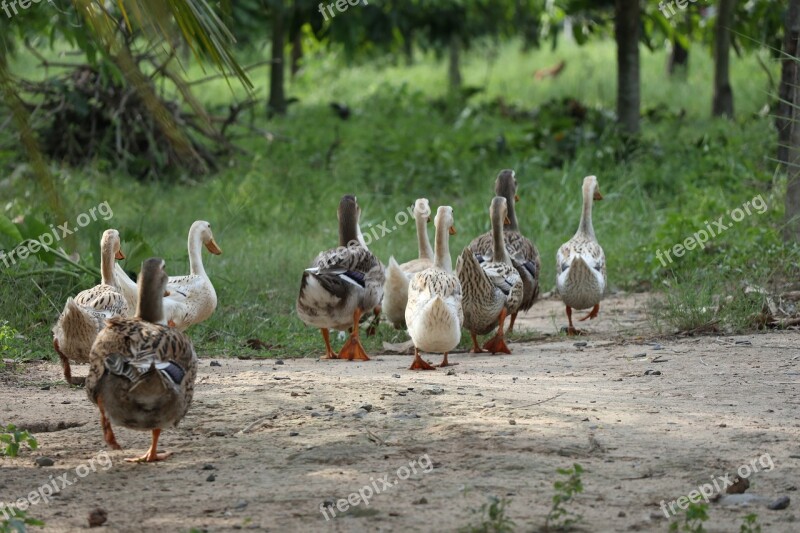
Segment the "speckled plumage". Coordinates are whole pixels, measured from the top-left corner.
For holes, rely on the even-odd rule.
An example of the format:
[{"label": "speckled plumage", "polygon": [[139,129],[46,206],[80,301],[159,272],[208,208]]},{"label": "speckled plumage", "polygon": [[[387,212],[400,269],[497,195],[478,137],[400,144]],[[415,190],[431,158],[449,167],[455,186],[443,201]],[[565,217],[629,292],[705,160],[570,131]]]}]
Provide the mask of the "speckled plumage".
[{"label": "speckled plumage", "polygon": [[507,214],[507,203],[504,197],[495,197],[492,201],[490,212],[492,223],[493,247],[493,260],[480,263],[469,247],[464,249],[457,262],[457,272],[463,291],[464,326],[473,334],[485,334],[493,330],[503,309],[509,314],[517,313],[524,297],[522,279],[512,264],[503,239],[503,223]]},{"label": "speckled plumage", "polygon": [[[520,232],[516,215],[517,185],[515,174],[512,170],[505,170],[500,172],[496,180],[495,187],[496,195],[506,198],[508,209],[508,224],[504,227],[503,234],[506,249],[513,265],[522,279],[524,296],[519,311],[526,311],[531,308],[539,294],[539,281],[541,270],[541,257],[534,243]],[[478,257],[479,262],[492,261],[493,257],[493,247],[492,232],[490,231],[472,240],[469,247]]]},{"label": "speckled plumage", "polygon": [[[218,255],[222,253],[215,240],[210,225],[207,221],[198,220],[193,223],[189,231],[188,240],[188,248],[191,274],[182,276],[171,276],[167,285],[168,296],[164,297],[164,324],[170,323],[182,331],[193,325],[201,323],[212,316],[217,306],[217,296],[213,285],[204,268],[201,250],[204,245],[213,254]],[[121,289],[131,309],[135,308],[138,295],[138,288],[119,265],[115,265],[114,274],[115,281]]]},{"label": "speckled plumage", "polygon": [[117,316],[129,316],[132,312],[120,290],[116,286],[111,271],[116,257],[122,257],[120,250],[120,238],[117,230],[110,229],[105,231],[101,239],[101,269],[102,279],[100,284],[77,294],[74,298],[69,298],[53,329],[54,344],[60,356],[65,357],[65,377],[69,374],[69,361],[88,363],[90,350],[97,334],[104,326],[105,320]]},{"label": "speckled plumage", "polygon": [[136,460],[156,461],[167,457],[157,453],[158,437],[162,429],[176,426],[185,416],[192,401],[197,370],[197,357],[190,339],[178,329],[158,324],[163,318],[163,295],[168,281],[163,261],[157,257],[144,262],[139,280],[141,290],[135,318],[118,317],[108,320],[93,344],[90,356],[90,371],[86,381],[86,392],[90,400],[99,407],[105,441],[114,448],[119,448],[111,425],[116,424],[131,429],[153,431],[153,442],[148,454]]},{"label": "speckled plumage", "polygon": [[451,206],[443,206],[438,209],[436,220],[436,240],[435,263],[433,267],[417,273],[412,277],[409,288],[405,317],[409,334],[417,350],[436,353],[444,353],[446,362],[446,354],[458,345],[461,335],[461,326],[464,321],[461,284],[457,276],[453,273],[448,241],[448,235],[451,230],[455,232]]},{"label": "speckled plumage", "polygon": [[592,221],[592,204],[595,199],[602,200],[596,176],[586,176],[582,187],[583,199],[583,208],[579,228],[573,237],[559,248],[556,259],[556,288],[567,309],[570,330],[573,334],[576,330],[572,327],[571,310],[594,308],[591,314],[584,318],[595,318],[599,304],[603,297],[607,283],[605,255],[595,236]]}]

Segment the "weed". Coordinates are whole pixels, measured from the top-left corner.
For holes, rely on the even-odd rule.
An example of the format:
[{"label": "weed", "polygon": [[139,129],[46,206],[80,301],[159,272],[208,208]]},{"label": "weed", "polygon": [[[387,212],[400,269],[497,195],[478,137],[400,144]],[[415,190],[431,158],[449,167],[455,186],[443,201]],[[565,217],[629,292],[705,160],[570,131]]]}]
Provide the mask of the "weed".
[{"label": "weed", "polygon": [[554,482],[553,486],[555,493],[552,499],[552,506],[545,523],[545,531],[564,531],[568,530],[582,519],[581,515],[567,509],[568,504],[572,501],[575,495],[583,492],[583,487],[581,477],[584,470],[579,464],[575,463],[571,468],[561,468],[557,469],[557,474],[568,477],[563,480],[558,480]]},{"label": "weed", "polygon": [[743,517],[743,522],[740,527],[740,533],[761,533],[761,527],[758,523],[758,515],[754,513],[751,513]]},{"label": "weed", "polygon": [[14,516],[10,518],[0,521],[0,533],[25,533],[27,530],[27,526],[44,526],[44,522],[28,516],[25,511],[19,510],[15,510]]},{"label": "weed", "polygon": [[18,430],[15,425],[10,424],[4,427],[0,426],[0,456],[16,457],[20,450],[21,444],[27,444],[31,450],[37,450],[38,443],[35,437],[25,430]]},{"label": "weed", "polygon": [[515,522],[506,514],[506,507],[511,501],[504,498],[499,498],[495,496],[491,496],[488,502],[483,504],[479,509],[470,509],[478,521],[476,525],[469,525],[459,529],[459,533],[510,533],[514,531]]},{"label": "weed", "polygon": [[703,527],[703,523],[709,519],[708,514],[708,505],[705,503],[690,503],[688,507],[685,511],[682,525],[679,519],[670,523],[669,531],[691,533],[703,533],[707,530]]}]

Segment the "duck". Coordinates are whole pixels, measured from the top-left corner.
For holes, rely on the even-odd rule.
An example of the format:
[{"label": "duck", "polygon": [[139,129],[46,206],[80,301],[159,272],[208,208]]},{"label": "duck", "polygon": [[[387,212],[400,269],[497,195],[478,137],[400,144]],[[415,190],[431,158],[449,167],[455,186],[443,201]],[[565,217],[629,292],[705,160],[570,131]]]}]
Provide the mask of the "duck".
[{"label": "duck", "polygon": [[103,234],[100,241],[101,283],[72,297],[68,298],[64,308],[52,330],[54,348],[62,363],[64,377],[68,384],[81,385],[85,378],[73,378],[71,371],[70,361],[81,363],[88,363],[92,344],[107,319],[117,316],[127,316],[131,313],[129,306],[113,276],[113,267],[116,259],[124,259],[126,255],[120,250],[121,242],[119,232],[115,229],[107,229]]},{"label": "duck", "polygon": [[387,318],[396,329],[402,329],[406,326],[405,319],[406,306],[408,298],[409,279],[415,274],[434,266],[434,253],[429,240],[426,226],[430,219],[431,210],[428,199],[420,198],[415,201],[413,212],[416,225],[418,248],[418,258],[399,265],[392,255],[385,270],[386,279],[382,304],[382,309]]},{"label": "duck", "polygon": [[579,320],[595,319],[598,314],[607,283],[606,264],[604,252],[595,235],[592,222],[592,203],[603,199],[596,176],[586,176],[582,184],[583,207],[578,229],[574,236],[558,249],[556,260],[556,288],[565,306],[569,325],[567,331],[567,335],[581,335],[581,331],[573,327],[572,309],[581,310],[592,308],[590,312]]},{"label": "duck", "polygon": [[[493,246],[492,260],[480,263],[469,246],[465,247],[457,262],[457,275],[462,287],[463,297],[464,327],[470,331],[473,346],[471,353],[481,353],[485,350],[493,353],[511,353],[504,339],[504,325],[507,315],[518,311],[524,295],[523,281],[513,264],[504,244],[503,228],[508,212],[506,198],[497,196],[492,199],[490,207]],[[498,327],[496,335],[485,343],[482,350],[476,337],[491,332],[496,325]]]},{"label": "duck", "polygon": [[[359,225],[361,210],[356,197],[348,194],[341,198],[337,212],[339,223],[339,246],[320,253],[303,273],[296,307],[299,318],[307,325],[320,329],[326,348],[325,359],[370,360],[360,341],[359,324],[364,313],[380,307],[385,279],[384,267],[377,257],[369,251]],[[351,334],[337,355],[332,349],[329,337],[329,329],[345,330],[351,328]]]},{"label": "duck", "polygon": [[[202,220],[196,220],[190,228],[188,238],[190,274],[182,276],[170,276],[167,288],[169,294],[164,300],[164,316],[165,324],[175,327],[182,331],[211,317],[217,307],[217,296],[213,285],[204,268],[201,250],[203,246],[215,256],[223,253],[215,240],[210,223]],[[114,272],[114,278],[121,288],[131,309],[135,309],[138,296],[138,287],[117,263]]]},{"label": "duck", "polygon": [[113,430],[113,425],[119,425],[133,430],[150,431],[152,435],[151,446],[143,456],[125,459],[132,462],[154,462],[164,460],[171,456],[170,452],[158,453],[158,440],[163,429],[177,426],[187,413],[192,400],[197,369],[197,356],[190,339],[178,329],[162,325],[164,311],[163,298],[168,282],[164,259],[152,258],[143,262],[138,280],[140,288],[135,317],[115,317],[106,321],[106,326],[97,336],[90,352],[90,371],[86,381],[86,391],[89,398],[98,408],[105,442],[113,449],[121,449]]},{"label": "duck", "polygon": [[461,284],[458,278],[453,272],[449,246],[449,235],[456,235],[452,206],[440,206],[435,217],[435,258],[433,266],[415,274],[411,279],[408,292],[408,300],[405,312],[405,321],[415,348],[415,358],[409,370],[432,370],[436,369],[420,357],[420,351],[443,353],[443,359],[440,368],[449,366],[448,353],[457,346],[461,338],[461,327],[464,321]]},{"label": "duck", "polygon": [[[516,203],[521,200],[517,192],[517,181],[515,172],[510,169],[504,169],[498,175],[495,182],[495,194],[506,198],[508,208],[507,223],[503,229],[504,241],[512,262],[523,281],[524,295],[519,311],[512,313],[510,322],[507,332],[512,333],[519,312],[526,312],[532,307],[540,292],[539,283],[541,268],[541,258],[537,248],[534,243],[520,232],[516,211]],[[491,230],[473,240],[469,246],[480,262],[492,260],[493,244]]]}]

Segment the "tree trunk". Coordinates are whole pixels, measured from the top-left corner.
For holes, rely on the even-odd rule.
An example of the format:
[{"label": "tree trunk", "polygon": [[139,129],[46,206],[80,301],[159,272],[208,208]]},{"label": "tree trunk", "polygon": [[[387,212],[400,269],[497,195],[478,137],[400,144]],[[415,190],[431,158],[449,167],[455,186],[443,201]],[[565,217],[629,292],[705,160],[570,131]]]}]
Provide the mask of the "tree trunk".
[{"label": "tree trunk", "polygon": [[[672,77],[677,74],[684,78],[688,75],[689,50],[683,47],[678,39],[673,37],[672,42],[672,48],[668,59],[667,68],[668,75]],[[691,6],[684,11],[684,21],[678,25],[677,31],[681,32],[688,37],[692,32],[692,19]]]},{"label": "tree trunk", "polygon": [[[800,242],[800,106],[800,70],[798,53],[800,42],[800,0],[790,0],[789,13],[787,12],[785,48],[787,54],[791,49],[793,57],[784,59],[781,87],[782,93],[784,82],[789,88],[787,92],[787,126],[790,131],[786,148],[787,188],[785,203],[785,211],[786,223],[784,227],[784,240],[788,243],[795,243]],[[793,63],[793,68],[787,70],[786,63]],[[786,135],[779,131],[779,139],[781,134]]]},{"label": "tree trunk", "polygon": [[776,114],[776,127],[778,131],[778,140],[777,159],[784,168],[788,162],[788,158],[793,112],[792,102],[796,102],[794,82],[799,67],[798,52],[798,43],[800,39],[800,0],[790,0],[785,23],[782,63],[782,72],[778,95],[779,99]]},{"label": "tree trunk", "polygon": [[618,123],[623,131],[632,134],[638,133],[640,124],[640,65],[639,48],[640,26],[641,21],[639,0],[616,0],[615,19],[615,35],[617,47],[617,107]]},{"label": "tree trunk", "polygon": [[462,85],[461,66],[461,40],[459,35],[455,34],[451,38],[449,48],[449,67],[448,69],[450,89],[454,91],[459,91]]},{"label": "tree trunk", "polygon": [[284,89],[285,64],[284,55],[285,33],[285,12],[282,6],[275,6],[272,19],[271,54],[272,58],[270,80],[270,91],[268,105],[268,114],[271,116],[275,114],[283,116],[286,112],[286,101]]},{"label": "tree trunk", "polygon": [[715,65],[714,80],[714,90],[712,108],[712,116],[725,116],[732,118],[734,114],[733,92],[730,84],[729,67],[731,40],[731,28],[733,21],[733,16],[736,0],[719,0],[715,36],[714,61]]}]

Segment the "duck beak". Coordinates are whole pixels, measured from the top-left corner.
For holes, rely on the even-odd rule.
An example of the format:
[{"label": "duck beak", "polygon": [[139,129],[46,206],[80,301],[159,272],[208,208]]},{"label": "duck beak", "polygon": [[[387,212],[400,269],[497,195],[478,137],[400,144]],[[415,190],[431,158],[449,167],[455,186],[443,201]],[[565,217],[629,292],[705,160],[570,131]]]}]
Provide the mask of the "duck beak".
[{"label": "duck beak", "polygon": [[520,196],[517,194],[515,194],[515,202],[519,202],[520,200]]},{"label": "duck beak", "polygon": [[120,250],[118,250],[115,255],[115,259],[118,260],[122,260],[126,258],[126,257],[122,251]]},{"label": "duck beak", "polygon": [[449,229],[449,234],[452,235],[456,235],[457,232],[455,226],[451,226]]},{"label": "duck beak", "polygon": [[209,252],[215,255],[219,255],[222,254],[222,251],[219,247],[214,239],[213,238],[204,244]]},{"label": "duck beak", "polygon": [[596,201],[603,200],[603,197],[599,190],[595,190],[593,197],[594,200]]}]

